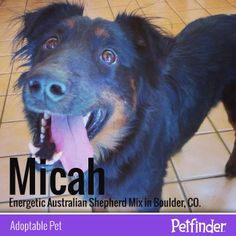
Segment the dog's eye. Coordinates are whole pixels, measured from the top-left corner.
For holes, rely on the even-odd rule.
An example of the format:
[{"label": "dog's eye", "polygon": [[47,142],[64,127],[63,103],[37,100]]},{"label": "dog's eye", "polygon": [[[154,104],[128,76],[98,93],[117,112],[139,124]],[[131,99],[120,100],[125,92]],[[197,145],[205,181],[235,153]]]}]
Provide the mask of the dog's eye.
[{"label": "dog's eye", "polygon": [[104,62],[109,65],[114,64],[117,62],[117,56],[115,52],[114,51],[110,49],[107,49],[103,51],[100,57],[100,59]]},{"label": "dog's eye", "polygon": [[56,48],[59,43],[59,41],[58,37],[53,37],[49,38],[43,45],[43,48],[46,50],[51,50]]}]

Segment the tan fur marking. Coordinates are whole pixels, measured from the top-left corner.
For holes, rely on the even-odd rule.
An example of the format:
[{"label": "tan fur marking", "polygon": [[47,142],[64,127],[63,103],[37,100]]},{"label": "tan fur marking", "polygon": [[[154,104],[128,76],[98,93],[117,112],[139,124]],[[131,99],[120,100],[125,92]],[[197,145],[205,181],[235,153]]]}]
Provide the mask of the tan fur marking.
[{"label": "tan fur marking", "polygon": [[137,92],[136,83],[134,79],[131,79],[131,83],[132,95],[132,100],[133,108],[135,111],[137,104]]},{"label": "tan fur marking", "polygon": [[106,98],[113,102],[114,106],[114,111],[112,115],[105,126],[103,128],[95,137],[95,138],[90,141],[93,146],[96,158],[97,157],[102,158],[102,154],[100,148],[102,147],[109,150],[115,150],[121,140],[126,136],[128,128],[124,126],[127,122],[127,118],[124,113],[124,102],[123,102],[119,99],[111,95],[110,96],[106,94]]},{"label": "tan fur marking", "polygon": [[95,35],[98,37],[109,37],[109,33],[103,28],[97,27],[95,29]]},{"label": "tan fur marking", "polygon": [[75,27],[76,23],[75,20],[69,19],[65,20],[66,27],[67,26],[71,29]]}]

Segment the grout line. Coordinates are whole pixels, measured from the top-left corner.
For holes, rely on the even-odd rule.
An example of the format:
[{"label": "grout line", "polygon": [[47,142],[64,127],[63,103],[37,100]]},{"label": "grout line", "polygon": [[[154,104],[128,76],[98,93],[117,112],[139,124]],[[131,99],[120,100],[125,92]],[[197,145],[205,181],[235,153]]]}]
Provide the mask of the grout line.
[{"label": "grout line", "polygon": [[[182,179],[179,181],[182,183],[194,181],[202,180],[211,179],[225,177],[225,174],[215,174],[217,175],[207,176],[193,178],[195,177],[192,178],[184,179]],[[165,184],[169,184],[178,183],[178,181],[174,180],[176,181],[171,181],[163,183]]]},{"label": "grout line", "polygon": [[[188,199],[186,194],[184,190],[184,188],[178,174],[173,162],[171,158],[170,160],[171,164],[177,179],[177,183],[178,183],[184,197],[185,202],[187,203],[187,199]],[[189,212],[192,212],[192,210],[190,206],[187,207]]]},{"label": "grout line", "polygon": [[[7,95],[9,92],[11,82],[12,74],[13,76],[13,72],[14,62],[11,66],[11,70],[9,74],[10,74],[10,75],[7,86],[5,99],[4,100],[1,114],[0,119],[0,128],[1,128],[3,116],[5,111],[6,103],[7,99]],[[28,2],[28,0],[26,0],[25,6],[24,8],[24,12],[25,14],[27,4]]]},{"label": "grout line", "polygon": [[107,0],[108,5],[113,17],[113,19],[115,19],[114,12],[113,14],[112,8],[110,4],[109,0]]},{"label": "grout line", "polygon": [[225,130],[221,130],[217,131],[220,133],[219,134],[231,132],[235,132],[233,128],[231,129],[226,130],[228,129]]},{"label": "grout line", "polygon": [[[193,137],[195,136],[199,136],[211,134],[216,134],[216,132],[214,131],[203,131],[205,132],[195,133]],[[219,130],[221,131],[218,130],[219,133],[222,134],[220,133],[225,133],[235,131],[232,129],[228,129],[224,130]]]},{"label": "grout line", "polygon": [[212,15],[206,8],[202,6],[202,4],[197,1],[199,0],[195,0],[201,7],[202,9],[206,11],[209,15]]},{"label": "grout line", "polygon": [[230,2],[231,1],[226,0],[227,3],[233,7],[236,8],[236,6]]},{"label": "grout line", "polygon": [[215,131],[202,131],[204,132],[199,132],[195,133],[193,137],[198,136],[200,136],[210,134],[215,134]]},{"label": "grout line", "polygon": [[185,26],[186,26],[186,23],[185,22],[176,10],[171,6],[167,0],[164,0],[164,1],[169,7],[180,19]]},{"label": "grout line", "polygon": [[[138,8],[142,13],[144,16],[146,15],[143,10],[143,9],[140,5],[138,0],[135,0],[136,4],[137,2]],[[154,1],[154,3],[155,3],[155,2]]]},{"label": "grout line", "polygon": [[125,9],[126,10],[130,5],[133,1],[136,2],[135,0],[129,0],[129,1],[126,6]]},{"label": "grout line", "polygon": [[173,180],[173,181],[164,182],[164,185],[172,184],[176,184],[177,183],[178,185],[178,181],[177,180]]},{"label": "grout line", "polygon": [[9,124],[21,122],[26,122],[26,119],[21,119],[23,120],[18,120],[6,121],[2,121],[1,124]]},{"label": "grout line", "polygon": [[214,131],[215,129],[216,134],[221,141],[224,146],[228,152],[230,155],[231,153],[231,151],[230,150],[221,136],[219,132],[216,128],[214,124],[210,118],[211,117],[207,117],[209,121],[213,127]]},{"label": "grout line", "polygon": [[[3,116],[5,111],[6,104],[7,98],[7,96],[5,96],[2,108],[2,111],[0,117],[0,128],[1,128]],[[11,70],[7,86],[6,93],[8,93],[11,81],[12,74],[14,62],[11,66]]]},{"label": "grout line", "polygon": [[204,177],[193,178],[185,179],[181,180],[181,183],[189,182],[193,181],[204,180],[218,178],[226,177],[225,176],[224,174],[217,174],[219,175],[214,175],[210,176],[206,177],[208,176]]},{"label": "grout line", "polygon": [[0,160],[4,158],[8,158],[17,157],[18,158],[19,157],[23,157],[31,155],[28,153],[24,153],[26,154],[17,154],[13,155],[15,154],[8,155],[0,156]]},{"label": "grout line", "polygon": [[27,8],[28,0],[26,0],[24,11],[25,14]]}]

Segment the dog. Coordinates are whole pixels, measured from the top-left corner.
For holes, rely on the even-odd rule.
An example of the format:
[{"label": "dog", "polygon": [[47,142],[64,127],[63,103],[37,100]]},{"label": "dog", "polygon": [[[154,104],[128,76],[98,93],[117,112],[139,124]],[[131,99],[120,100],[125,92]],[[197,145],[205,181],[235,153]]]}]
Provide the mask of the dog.
[{"label": "dog", "polygon": [[[94,195],[99,199],[113,199],[136,198],[144,199],[161,198],[163,179],[166,174],[167,162],[172,155],[179,151],[184,144],[193,136],[208,113],[219,101],[223,102],[232,125],[236,129],[236,15],[217,15],[199,19],[189,24],[176,36],[170,36],[160,28],[152,24],[149,19],[133,14],[121,13],[112,22],[101,18],[91,19],[83,15],[83,6],[69,3],[55,3],[29,13],[22,15],[23,26],[16,37],[18,48],[14,55],[14,59],[27,59],[28,70],[21,75],[17,82],[17,87],[22,90],[24,110],[33,138],[30,151],[38,158],[47,159],[53,165],[59,158],[66,171],[76,166],[86,170],[85,164],[89,156],[94,156],[96,166],[105,169],[105,196]],[[236,177],[236,144],[225,168],[226,176]],[[136,211],[159,211],[161,207],[136,207]]]}]

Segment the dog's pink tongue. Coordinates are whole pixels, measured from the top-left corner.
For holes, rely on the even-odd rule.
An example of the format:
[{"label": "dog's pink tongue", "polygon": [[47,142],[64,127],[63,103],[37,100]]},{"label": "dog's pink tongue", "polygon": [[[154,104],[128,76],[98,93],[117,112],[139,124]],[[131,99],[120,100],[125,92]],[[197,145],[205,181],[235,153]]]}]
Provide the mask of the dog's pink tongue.
[{"label": "dog's pink tongue", "polygon": [[62,152],[61,162],[67,172],[72,168],[79,168],[85,171],[88,169],[88,158],[93,157],[94,153],[91,145],[88,138],[86,129],[84,126],[82,117],[57,116],[51,116],[51,125],[52,137],[56,145],[57,152]]}]

